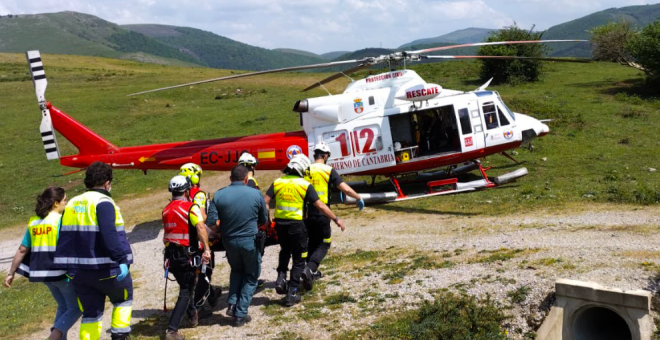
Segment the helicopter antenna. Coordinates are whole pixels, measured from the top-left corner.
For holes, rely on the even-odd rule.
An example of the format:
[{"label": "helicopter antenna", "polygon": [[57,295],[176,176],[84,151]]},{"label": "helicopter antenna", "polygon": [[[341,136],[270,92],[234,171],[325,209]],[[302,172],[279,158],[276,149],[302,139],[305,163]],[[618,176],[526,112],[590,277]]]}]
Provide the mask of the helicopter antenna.
[{"label": "helicopter antenna", "polygon": [[333,96],[330,92],[323,84],[319,83],[319,86],[325,90],[328,94],[329,96]]},{"label": "helicopter antenna", "polygon": [[[352,81],[350,82],[354,82],[355,80],[346,74],[342,71],[343,72],[339,72],[346,77]],[[322,86],[322,85],[320,82],[319,84]]]}]

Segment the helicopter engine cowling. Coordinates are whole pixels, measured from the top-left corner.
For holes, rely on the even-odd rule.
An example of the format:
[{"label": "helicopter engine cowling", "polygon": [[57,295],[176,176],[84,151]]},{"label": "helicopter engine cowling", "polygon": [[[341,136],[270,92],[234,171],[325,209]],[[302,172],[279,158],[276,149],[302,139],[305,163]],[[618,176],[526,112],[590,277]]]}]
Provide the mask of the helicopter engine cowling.
[{"label": "helicopter engine cowling", "polygon": [[436,97],[441,94],[442,88],[440,85],[434,84],[420,84],[398,91],[395,97],[400,100],[409,101],[413,102],[420,101],[428,100]]},{"label": "helicopter engine cowling", "polygon": [[337,123],[339,122],[339,105],[324,105],[322,106],[316,107],[310,110],[309,114],[317,118],[328,122]]}]

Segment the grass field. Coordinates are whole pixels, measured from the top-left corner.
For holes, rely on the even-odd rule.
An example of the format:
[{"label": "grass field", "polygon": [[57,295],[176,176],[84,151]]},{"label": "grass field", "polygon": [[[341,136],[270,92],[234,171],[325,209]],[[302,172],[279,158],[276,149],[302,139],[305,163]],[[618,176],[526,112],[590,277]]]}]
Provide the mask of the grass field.
[{"label": "grass field", "polygon": [[[515,87],[495,86],[511,109],[545,119],[552,119],[550,135],[534,142],[535,152],[520,148],[516,157],[529,169],[529,175],[517,183],[500,189],[465,195],[432,198],[379,206],[383,210],[397,212],[417,211],[435,213],[500,214],[526,210],[571,207],[579,208],[580,203],[593,201],[641,204],[656,204],[660,199],[660,172],[650,172],[648,168],[660,168],[660,140],[656,137],[660,126],[660,97],[649,96],[638,85],[642,77],[638,71],[611,63],[547,64],[546,74],[540,82]],[[112,59],[44,54],[43,59],[49,83],[46,96],[49,101],[118,146],[124,146],[299,130],[298,116],[290,111],[294,102],[307,96],[324,96],[322,89],[305,95],[298,91],[326,75],[314,73],[268,75],[245,80],[210,84],[130,98],[124,95],[143,90],[230,74],[231,71],[151,65]],[[19,54],[0,54],[0,111],[2,115],[0,166],[0,227],[12,226],[26,221],[32,210],[35,195],[49,184],[63,185],[73,195],[82,190],[82,174],[53,177],[71,170],[54,161],[46,161],[38,130],[40,117],[24,56]],[[477,61],[419,65],[413,68],[426,80],[452,89],[471,90],[479,86]],[[153,188],[164,187],[172,172],[149,172],[146,176],[137,171],[116,171],[112,194],[118,198],[146,193]],[[504,167],[488,174],[497,175],[511,170],[511,161],[495,155],[485,161],[487,166]],[[62,154],[75,153],[75,149],[59,135]],[[348,82],[343,79],[330,85],[330,90],[337,94]],[[243,89],[243,95],[234,94],[239,87]]]}]

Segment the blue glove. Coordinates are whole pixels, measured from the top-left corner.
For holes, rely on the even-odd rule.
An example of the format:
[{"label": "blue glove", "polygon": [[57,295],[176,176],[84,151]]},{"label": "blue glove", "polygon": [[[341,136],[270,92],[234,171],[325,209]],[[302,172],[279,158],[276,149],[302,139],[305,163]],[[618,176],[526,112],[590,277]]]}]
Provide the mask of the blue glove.
[{"label": "blue glove", "polygon": [[359,211],[362,211],[364,209],[365,205],[365,203],[363,199],[359,199],[361,200],[357,201],[357,205],[359,209]]},{"label": "blue glove", "polygon": [[117,275],[117,281],[123,281],[127,276],[129,272],[129,269],[127,264],[121,264],[119,265],[120,273],[121,274]]}]

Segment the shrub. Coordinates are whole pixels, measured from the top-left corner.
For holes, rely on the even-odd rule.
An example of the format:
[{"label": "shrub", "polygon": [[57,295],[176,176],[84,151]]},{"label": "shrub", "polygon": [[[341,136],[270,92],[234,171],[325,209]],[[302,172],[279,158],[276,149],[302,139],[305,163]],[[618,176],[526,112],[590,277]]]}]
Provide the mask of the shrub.
[{"label": "shrub", "polygon": [[[483,59],[481,71],[480,75],[483,81],[493,77],[494,83],[507,83],[513,85],[526,82],[538,81],[542,72],[542,63],[538,60],[522,59],[509,60]],[[541,57],[545,54],[547,47],[541,44],[520,44],[518,45],[506,45],[484,46],[480,47],[478,51],[478,55],[485,56],[511,56],[534,57]],[[485,42],[508,41],[540,40],[543,33],[523,30],[514,24],[491,34],[491,36]]]},{"label": "shrub", "polygon": [[624,20],[619,22],[611,22],[605,25],[596,27],[589,31],[592,35],[591,39],[592,53],[592,59],[602,61],[621,62],[626,63],[630,58],[629,53],[626,47],[629,41],[634,37],[635,33],[630,27],[630,23]]},{"label": "shrub", "polygon": [[647,81],[651,84],[656,85],[656,91],[660,90],[660,18],[653,23],[646,26],[628,42],[627,48],[632,56],[638,64],[642,66],[647,77]]}]

